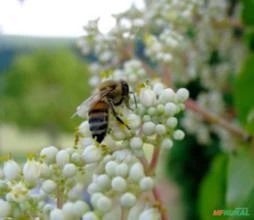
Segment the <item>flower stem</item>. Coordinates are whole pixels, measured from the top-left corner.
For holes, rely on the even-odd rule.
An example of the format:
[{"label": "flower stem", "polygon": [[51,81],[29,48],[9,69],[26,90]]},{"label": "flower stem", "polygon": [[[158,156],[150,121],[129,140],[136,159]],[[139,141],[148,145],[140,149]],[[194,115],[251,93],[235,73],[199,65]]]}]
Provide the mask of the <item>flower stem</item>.
[{"label": "flower stem", "polygon": [[155,170],[158,163],[160,152],[160,147],[154,147],[154,149],[151,161],[149,167],[149,171],[150,173],[154,173]]},{"label": "flower stem", "polygon": [[57,187],[56,197],[57,201],[57,208],[61,209],[63,204],[63,192],[61,184],[60,183]]},{"label": "flower stem", "polygon": [[233,125],[224,119],[208,111],[197,104],[194,100],[190,99],[188,99],[185,104],[186,104],[187,109],[189,109],[201,115],[209,122],[217,124],[221,126],[225,129],[232,133],[233,135],[237,136],[243,140],[245,142],[250,142],[252,138],[251,136],[242,129]]},{"label": "flower stem", "polygon": [[169,220],[168,214],[167,213],[167,209],[164,207],[162,197],[161,199],[161,195],[159,189],[155,186],[152,191],[153,193],[153,195],[157,202],[158,200],[159,204],[159,208],[161,216],[161,220]]}]

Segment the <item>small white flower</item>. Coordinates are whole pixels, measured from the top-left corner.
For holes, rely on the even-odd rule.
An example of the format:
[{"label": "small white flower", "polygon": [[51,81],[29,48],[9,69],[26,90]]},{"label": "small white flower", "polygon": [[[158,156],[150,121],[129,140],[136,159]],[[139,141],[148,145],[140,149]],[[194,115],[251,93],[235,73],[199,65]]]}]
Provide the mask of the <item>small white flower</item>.
[{"label": "small white flower", "polygon": [[107,189],[110,185],[111,180],[110,180],[109,176],[105,174],[103,174],[99,175],[96,179],[96,183],[100,186],[99,187],[103,189]]},{"label": "small white flower", "polygon": [[161,147],[164,149],[168,149],[172,148],[173,144],[173,141],[169,138],[164,138],[161,143]]},{"label": "small white flower", "polygon": [[111,199],[107,198],[109,197],[103,196],[101,196],[97,199],[96,206],[98,209],[99,210],[105,213],[105,212],[109,211],[112,207],[112,203]]},{"label": "small white flower", "polygon": [[76,216],[76,211],[73,203],[71,202],[67,202],[63,205],[62,210],[63,212],[65,217],[68,219],[72,218]]},{"label": "small white flower", "polygon": [[23,169],[23,174],[24,178],[27,182],[32,183],[39,179],[41,171],[42,165],[37,161],[33,160],[29,160],[24,164]]},{"label": "small white flower", "polygon": [[143,144],[143,142],[141,138],[139,137],[133,137],[132,139],[131,137],[130,144],[131,148],[135,149],[139,149],[142,148]]},{"label": "small white flower", "polygon": [[53,193],[51,192],[55,191],[56,187],[56,183],[52,180],[49,179],[49,180],[44,181],[42,185],[42,188],[44,192],[49,193]]},{"label": "small white flower", "polygon": [[53,171],[51,167],[45,163],[42,163],[41,166],[41,171],[40,169],[41,173],[40,174],[42,175],[39,175],[43,178],[49,178],[53,173]]},{"label": "small white flower", "polygon": [[131,115],[130,113],[127,117],[127,122],[128,126],[132,129],[136,129],[140,126],[141,122],[140,116],[137,115],[133,113]]},{"label": "small white flower", "polygon": [[82,137],[80,141],[82,146],[85,147],[89,146],[90,145],[94,144],[94,139],[91,137],[84,137],[83,139]]},{"label": "small white flower", "polygon": [[139,185],[142,191],[147,191],[151,190],[154,186],[154,180],[150,177],[144,177],[140,180]]},{"label": "small white flower", "polygon": [[175,100],[175,93],[172,89],[168,88],[163,90],[162,90],[159,96],[159,102],[163,104],[165,104],[169,102],[174,102]]},{"label": "small white flower", "polygon": [[115,170],[115,174],[119,176],[126,177],[128,175],[128,171],[129,169],[127,164],[126,163],[122,163],[119,165],[117,165]]},{"label": "small white flower", "polygon": [[154,84],[153,87],[153,91],[158,95],[163,91],[164,87],[164,85],[162,83],[158,82]]},{"label": "small white flower", "polygon": [[91,183],[90,183],[87,189],[87,191],[91,194],[92,194],[99,191],[100,189],[99,190],[99,185],[94,182],[93,182]]},{"label": "small white flower", "polygon": [[21,168],[20,167],[16,162],[12,160],[9,160],[4,163],[3,171],[4,175],[7,180],[12,180],[16,179],[20,176],[21,172]]},{"label": "small white flower", "polygon": [[63,172],[63,176],[68,177],[73,177],[75,174],[77,170],[76,166],[75,165],[71,163],[68,163],[64,165],[62,172]]},{"label": "small white flower", "polygon": [[111,185],[113,190],[118,192],[122,192],[127,188],[127,184],[125,179],[119,176],[118,176],[114,178],[113,179]]},{"label": "small white flower", "polygon": [[53,209],[50,213],[50,220],[64,220],[64,212],[60,209],[57,208]]},{"label": "small white flower", "polygon": [[99,161],[101,158],[102,154],[99,148],[98,149],[95,145],[92,145],[88,146],[84,149],[83,154],[82,153],[85,162],[88,163],[93,163]]},{"label": "small white flower", "polygon": [[155,124],[152,122],[145,122],[143,125],[143,130],[144,134],[148,136],[153,134],[155,129]]},{"label": "small white flower", "polygon": [[89,122],[88,121],[84,121],[84,123],[83,121],[79,127],[79,132],[86,137],[91,135],[91,132],[89,126]]},{"label": "small white flower", "polygon": [[132,165],[130,170],[129,175],[130,178],[135,181],[139,181],[143,176],[144,178],[144,172],[143,167],[140,163],[136,163]]},{"label": "small white flower", "polygon": [[166,125],[170,127],[171,128],[175,128],[176,127],[178,122],[177,118],[173,117],[172,117],[168,118],[168,119],[166,123]]},{"label": "small white flower", "polygon": [[52,146],[49,147],[41,149],[40,156],[44,158],[44,160],[48,163],[53,163],[55,161],[56,155],[58,151],[58,149],[56,147]]},{"label": "small white flower", "polygon": [[146,122],[147,122],[151,121],[151,116],[149,115],[144,115],[143,117],[143,121]]},{"label": "small white flower", "polygon": [[105,170],[108,175],[113,176],[115,175],[116,167],[117,167],[117,163],[114,161],[110,161],[106,163]]},{"label": "small white flower", "polygon": [[90,209],[89,208],[89,207],[87,203],[83,201],[79,200],[81,201],[76,201],[74,204],[74,208],[76,215],[76,216],[80,217],[81,216]]},{"label": "small white flower", "polygon": [[69,192],[68,193],[68,197],[72,200],[74,200],[82,198],[82,195],[84,191],[84,188],[82,184],[79,183],[77,184],[71,188]]},{"label": "small white flower", "polygon": [[28,189],[27,188],[23,182],[19,182],[17,183],[16,183],[12,185],[11,186],[11,192],[13,201],[18,202],[23,202],[26,198],[28,191]]},{"label": "small white flower", "polygon": [[71,155],[71,161],[75,163],[80,163],[82,159],[81,155],[77,152],[73,152]]},{"label": "small white flower", "polygon": [[82,220],[99,220],[99,219],[95,213],[93,212],[87,212],[87,213],[83,215]]},{"label": "small white flower", "polygon": [[177,140],[183,140],[183,139],[185,136],[184,132],[182,130],[178,129],[179,130],[176,130],[173,134],[174,139]]},{"label": "small white flower", "polygon": [[150,107],[149,109],[148,107],[147,113],[152,116],[156,114],[156,108],[154,107]]},{"label": "small white flower", "polygon": [[180,102],[182,102],[186,101],[189,97],[189,91],[188,90],[184,88],[181,88],[176,92],[177,98]]},{"label": "small white flower", "polygon": [[11,207],[9,203],[1,199],[0,200],[0,217],[1,219],[9,216],[10,213],[11,215]]},{"label": "small white flower", "polygon": [[136,196],[132,193],[128,192],[124,194],[121,196],[121,197],[120,201],[122,206],[128,208],[130,208],[134,206],[136,202]]},{"label": "small white flower", "polygon": [[59,150],[61,151],[57,152],[56,157],[56,161],[59,166],[62,167],[69,162],[70,157],[68,152],[65,150]]},{"label": "small white flower", "polygon": [[99,198],[105,195],[103,195],[103,194],[99,192],[96,192],[92,194],[91,198],[91,202],[93,206],[96,206],[96,204]]},{"label": "small white flower", "polygon": [[148,208],[150,209],[146,209],[140,214],[139,219],[140,220],[158,220],[162,219],[160,217],[159,211],[157,209],[153,208]]},{"label": "small white flower", "polygon": [[170,116],[172,116],[176,114],[177,110],[177,108],[175,104],[173,103],[167,103],[165,106],[165,112]]},{"label": "small white flower", "polygon": [[142,89],[140,93],[140,98],[139,96],[140,100],[141,104],[142,104],[147,107],[154,105],[156,100],[156,96],[155,92],[150,89],[145,88],[143,89]]},{"label": "small white flower", "polygon": [[155,131],[156,133],[160,135],[162,135],[166,134],[166,127],[162,124],[158,124],[157,126],[156,124]]}]

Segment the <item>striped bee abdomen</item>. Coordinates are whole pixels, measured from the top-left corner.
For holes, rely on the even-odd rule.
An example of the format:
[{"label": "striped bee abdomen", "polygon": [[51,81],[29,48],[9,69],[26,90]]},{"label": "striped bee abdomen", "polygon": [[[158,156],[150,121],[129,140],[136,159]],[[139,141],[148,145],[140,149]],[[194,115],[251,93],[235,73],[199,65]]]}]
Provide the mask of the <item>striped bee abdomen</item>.
[{"label": "striped bee abdomen", "polygon": [[101,100],[100,100],[93,105],[89,111],[89,124],[90,130],[92,134],[92,137],[98,141],[100,143],[102,142],[107,132],[108,128],[108,114],[109,106],[105,101]]}]

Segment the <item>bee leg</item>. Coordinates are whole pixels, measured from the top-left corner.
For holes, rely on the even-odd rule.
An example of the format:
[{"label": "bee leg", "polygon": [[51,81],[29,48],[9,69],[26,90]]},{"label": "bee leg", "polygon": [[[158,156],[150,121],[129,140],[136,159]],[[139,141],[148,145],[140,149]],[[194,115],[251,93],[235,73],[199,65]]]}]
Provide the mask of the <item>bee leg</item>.
[{"label": "bee leg", "polygon": [[111,100],[109,100],[110,107],[112,110],[114,116],[118,122],[122,124],[127,128],[130,130],[130,127],[126,124],[124,122],[118,115]]}]

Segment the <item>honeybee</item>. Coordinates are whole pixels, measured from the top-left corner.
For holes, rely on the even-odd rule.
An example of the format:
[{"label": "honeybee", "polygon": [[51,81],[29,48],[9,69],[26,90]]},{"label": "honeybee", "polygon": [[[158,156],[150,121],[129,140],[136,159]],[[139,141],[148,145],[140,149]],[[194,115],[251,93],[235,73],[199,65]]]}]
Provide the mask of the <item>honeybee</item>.
[{"label": "honeybee", "polygon": [[130,91],[128,83],[124,80],[108,80],[103,82],[99,85],[95,94],[94,94],[77,107],[76,115],[82,117],[86,117],[88,114],[89,123],[89,127],[93,137],[97,142],[101,143],[105,137],[108,131],[109,113],[110,110],[118,122],[123,125],[127,128],[130,129],[128,125],[124,123],[124,122],[119,116],[114,106],[119,106],[125,104],[127,108],[131,109],[129,101],[129,97]]}]

